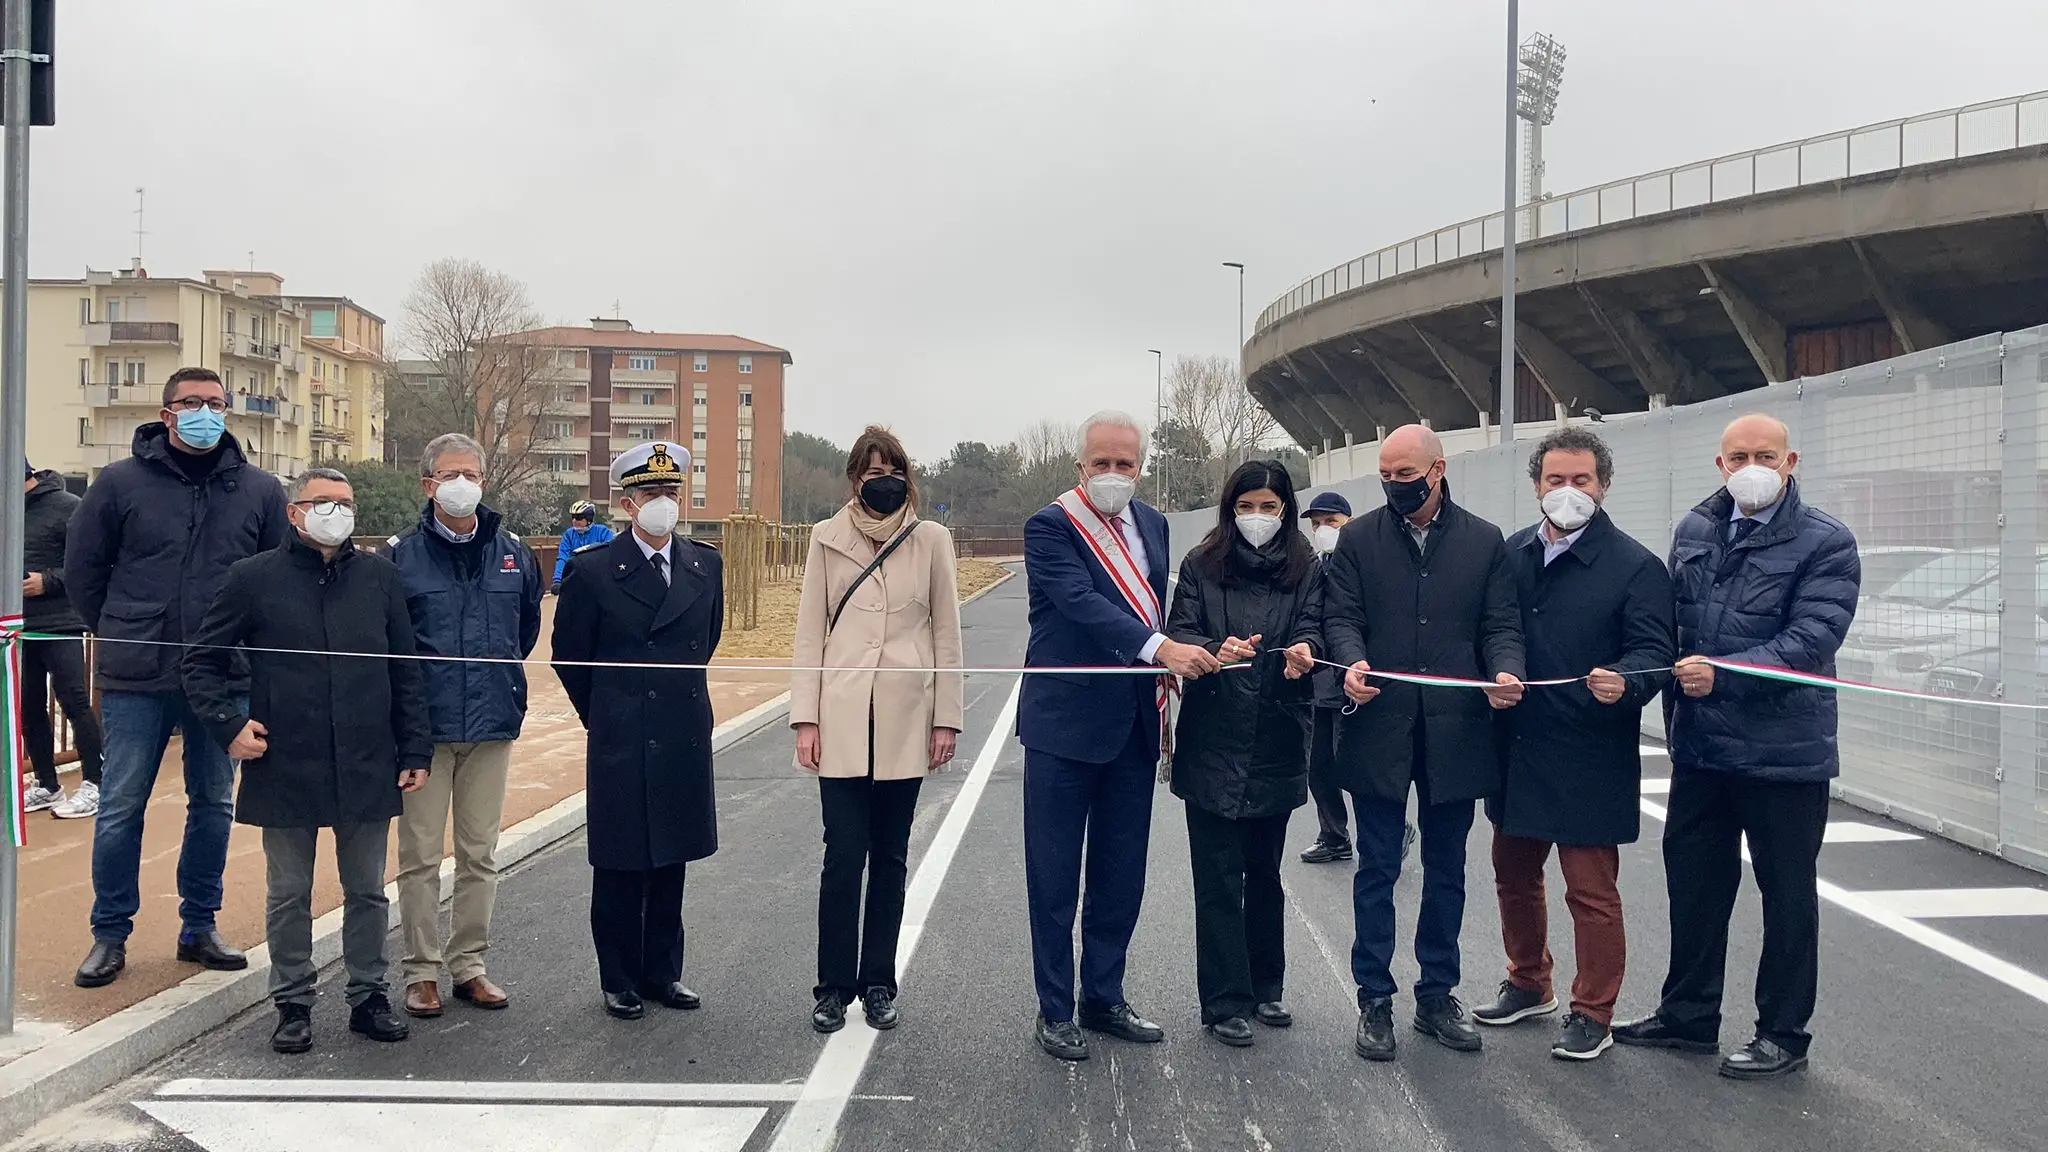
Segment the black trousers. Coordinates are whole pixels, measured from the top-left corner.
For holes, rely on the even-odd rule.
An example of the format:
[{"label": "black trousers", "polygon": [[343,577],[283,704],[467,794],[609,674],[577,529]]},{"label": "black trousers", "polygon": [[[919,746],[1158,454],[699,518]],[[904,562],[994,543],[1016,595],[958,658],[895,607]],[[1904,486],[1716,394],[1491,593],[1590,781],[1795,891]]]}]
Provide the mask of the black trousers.
[{"label": "black trousers", "polygon": [[1312,721],[1308,787],[1317,812],[1319,828],[1318,842],[1329,846],[1347,846],[1351,844],[1346,794],[1330,777],[1336,765],[1334,739],[1339,710],[1334,708],[1316,707],[1312,710]]},{"label": "black trousers", "polygon": [[644,871],[592,868],[591,925],[602,990],[612,994],[657,992],[682,979],[684,944],[682,913],[686,865],[678,864]]},{"label": "black trousers", "polygon": [[834,992],[847,1004],[869,988],[886,988],[892,996],[897,992],[896,957],[905,901],[909,839],[922,779],[878,780],[866,777],[819,779],[825,848],[818,900],[818,982],[813,994],[817,999]]},{"label": "black trousers", "polygon": [[1741,879],[1741,849],[1746,835],[1764,910],[1762,952],[1756,980],[1757,1034],[1796,1054],[1805,1053],[1812,1039],[1806,1029],[1816,1003],[1819,950],[1817,859],[1824,837],[1829,802],[1826,782],[1772,783],[1712,771],[1680,770],[1673,774],[1663,846],[1669,900],[1671,961],[1658,1014],[1672,1027],[1707,1041],[1719,1035],[1730,919]]},{"label": "black trousers", "polygon": [[1283,999],[1285,899],[1279,879],[1288,815],[1230,819],[1189,803],[1185,805],[1195,902],[1197,985],[1204,1025],[1235,1017],[1250,1017],[1255,1005]]},{"label": "black trousers", "polygon": [[102,776],[103,744],[101,725],[91,703],[90,688],[85,670],[83,639],[23,640],[21,700],[23,737],[38,786],[54,791],[60,786],[55,763],[54,728],[49,714],[47,680],[71,726],[84,780],[99,785]]}]

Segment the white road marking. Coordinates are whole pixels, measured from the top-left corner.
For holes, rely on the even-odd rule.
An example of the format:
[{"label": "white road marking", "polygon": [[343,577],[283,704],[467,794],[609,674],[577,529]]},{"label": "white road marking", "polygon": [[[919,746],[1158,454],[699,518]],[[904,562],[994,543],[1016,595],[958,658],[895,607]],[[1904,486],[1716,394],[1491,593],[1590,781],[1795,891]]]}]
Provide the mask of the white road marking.
[{"label": "white road marking", "polygon": [[[1009,744],[1022,683],[1019,677],[967,777],[908,885],[897,959],[904,984],[911,984],[910,965],[927,919],[996,764]],[[768,1152],[823,1152],[831,1147],[846,1106],[854,1094],[879,1033],[855,1020],[828,1040],[802,1090],[777,1129]]]},{"label": "white road marking", "polygon": [[[2048,1006],[2048,979],[1889,909],[1859,893],[1852,892],[1825,880],[1818,880],[1816,888],[1820,898],[1879,926],[1885,928],[2036,1000]],[[1643,812],[1661,823],[1668,821],[1666,808],[1647,800],[1638,802]],[[1741,853],[1744,860],[1750,859],[1746,843]]]},{"label": "white road marking", "polygon": [[1922,839],[1919,835],[1890,827],[1853,821],[1830,821],[1826,826],[1824,843],[1865,843],[1915,841]]},{"label": "white road marking", "polygon": [[1644,744],[1639,744],[1639,755],[1644,757],[1668,759],[1669,753],[1667,748],[1660,746],[1655,746]]},{"label": "white road marking", "polygon": [[554,1152],[566,1146],[658,1152],[740,1152],[765,1116],[766,1108],[401,1102],[143,1100],[136,1106],[207,1152],[270,1152],[287,1147],[297,1152],[354,1152],[366,1148],[440,1147],[455,1152]]},{"label": "white road marking", "polygon": [[774,1103],[797,1100],[802,1088],[800,1084],[631,1083],[309,1079],[186,1079],[171,1080],[156,1089],[154,1098],[271,1099],[290,1101],[335,1100],[426,1100],[588,1104],[594,1101],[622,1104]]},{"label": "white road marking", "polygon": [[1994,887],[1990,888],[1922,889],[1859,892],[1861,898],[1898,915],[1914,919],[1980,917],[2027,917],[2048,916],[2048,890],[2026,887]]},{"label": "white road marking", "polygon": [[1668,794],[1672,782],[1667,778],[1644,778],[1641,783],[1640,791],[1642,795],[1661,795]]}]

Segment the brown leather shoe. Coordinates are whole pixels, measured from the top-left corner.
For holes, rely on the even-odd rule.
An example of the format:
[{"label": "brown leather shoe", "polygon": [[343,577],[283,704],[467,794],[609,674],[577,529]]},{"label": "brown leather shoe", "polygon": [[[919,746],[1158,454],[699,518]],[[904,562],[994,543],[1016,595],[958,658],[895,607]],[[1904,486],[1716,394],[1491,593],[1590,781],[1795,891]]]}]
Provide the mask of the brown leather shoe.
[{"label": "brown leather shoe", "polygon": [[484,975],[479,975],[469,980],[454,985],[454,993],[457,998],[484,1009],[502,1009],[510,1003],[508,994]]},{"label": "brown leather shoe", "polygon": [[428,980],[415,982],[407,986],[403,1005],[406,1013],[414,1017],[431,1018],[440,1016],[444,1010],[437,981]]}]

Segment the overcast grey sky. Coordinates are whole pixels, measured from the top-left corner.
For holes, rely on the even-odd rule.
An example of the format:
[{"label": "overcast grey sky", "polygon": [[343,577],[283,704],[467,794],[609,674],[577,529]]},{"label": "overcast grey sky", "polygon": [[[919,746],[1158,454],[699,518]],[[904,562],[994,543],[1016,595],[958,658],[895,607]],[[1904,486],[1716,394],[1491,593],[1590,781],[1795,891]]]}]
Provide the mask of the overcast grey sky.
[{"label": "overcast grey sky", "polygon": [[[146,266],[160,277],[255,261],[299,292],[347,294],[392,320],[418,266],[441,256],[469,256],[525,279],[544,312],[575,323],[620,307],[640,328],[737,333],[791,348],[790,425],[844,442],[868,420],[893,422],[919,457],[935,458],[961,437],[1002,441],[1036,418],[1077,419],[1105,403],[1150,412],[1154,346],[1176,354],[1234,353],[1236,284],[1222,260],[1246,262],[1248,316],[1300,279],[1381,245],[1498,207],[1505,0],[616,0],[578,5],[554,0],[84,0],[61,5],[59,127],[35,133],[31,273],[50,277],[123,266],[134,251],[134,187],[148,187]],[[1545,141],[1555,191],[1803,136],[2047,87],[2048,4],[2026,0],[1524,0],[1523,26],[1564,40],[1570,55],[1558,122]]]}]

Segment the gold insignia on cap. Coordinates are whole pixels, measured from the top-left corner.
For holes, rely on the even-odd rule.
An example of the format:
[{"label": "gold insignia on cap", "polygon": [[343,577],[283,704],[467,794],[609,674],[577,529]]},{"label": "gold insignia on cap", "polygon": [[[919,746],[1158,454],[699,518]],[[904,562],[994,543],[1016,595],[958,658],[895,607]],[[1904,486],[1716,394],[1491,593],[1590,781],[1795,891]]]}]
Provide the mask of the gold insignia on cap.
[{"label": "gold insignia on cap", "polygon": [[647,473],[654,474],[678,474],[680,470],[668,454],[667,444],[658,443],[653,446],[651,456],[644,466]]}]

